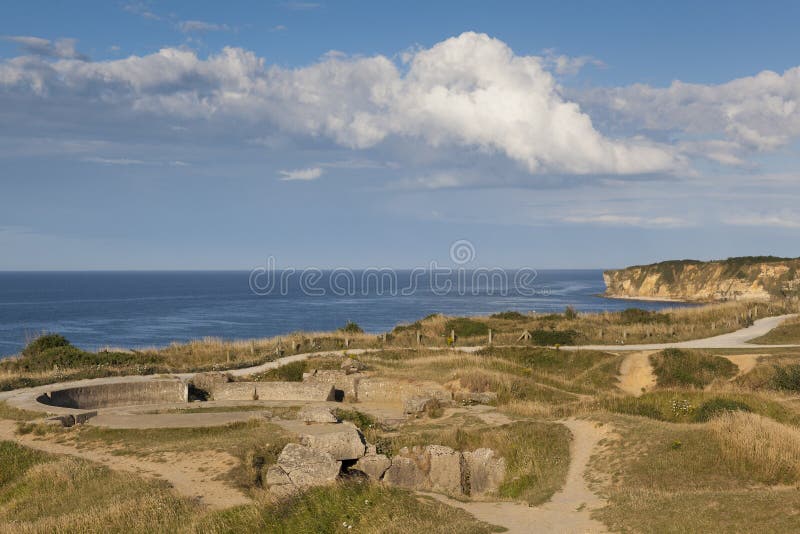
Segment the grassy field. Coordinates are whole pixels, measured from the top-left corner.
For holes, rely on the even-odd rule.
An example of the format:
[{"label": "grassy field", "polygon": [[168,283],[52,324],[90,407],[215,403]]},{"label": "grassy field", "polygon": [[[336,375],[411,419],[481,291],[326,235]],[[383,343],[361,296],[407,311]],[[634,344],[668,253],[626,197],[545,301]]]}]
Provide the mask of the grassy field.
[{"label": "grassy field", "polygon": [[146,480],[131,474],[118,473],[83,460],[41,453],[6,441],[0,443],[0,532],[17,533],[139,533],[162,532],[198,533],[249,532],[278,532],[288,534],[360,532],[381,533],[426,532],[446,534],[454,531],[475,534],[500,531],[473,519],[466,513],[426,499],[421,500],[409,492],[356,482],[315,489],[300,497],[276,503],[268,499],[256,500],[253,504],[220,511],[205,511],[191,500],[177,496],[164,482]]},{"label": "grassy field", "polygon": [[757,344],[800,344],[800,317],[795,317],[787,320],[782,323],[776,328],[772,330],[763,336],[751,340],[750,343]]},{"label": "grassy field", "polygon": [[[593,460],[592,469],[595,485],[608,500],[608,504],[595,515],[613,530],[625,532],[793,532],[800,529],[800,496],[792,485],[798,481],[796,469],[785,468],[796,459],[798,443],[795,430],[773,422],[748,430],[758,416],[738,414],[726,416],[717,422],[693,426],[674,424],[624,416],[611,416],[607,419],[615,429],[617,436],[607,441],[604,451]],[[744,453],[753,442],[753,431],[766,432],[759,443],[766,455]],[[776,457],[782,462],[774,466]],[[787,442],[786,433],[793,434]]]}]

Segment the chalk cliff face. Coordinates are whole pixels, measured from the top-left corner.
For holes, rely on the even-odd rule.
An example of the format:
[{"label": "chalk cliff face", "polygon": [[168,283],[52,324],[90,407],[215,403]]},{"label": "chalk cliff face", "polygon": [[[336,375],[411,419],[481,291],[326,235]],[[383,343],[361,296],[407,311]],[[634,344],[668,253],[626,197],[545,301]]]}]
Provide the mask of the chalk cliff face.
[{"label": "chalk cliff face", "polygon": [[800,258],[795,259],[768,257],[743,257],[717,261],[703,262],[692,260],[671,261],[603,272],[607,297],[659,299],[694,301],[742,300],[766,300],[774,297],[797,295],[800,288]]}]

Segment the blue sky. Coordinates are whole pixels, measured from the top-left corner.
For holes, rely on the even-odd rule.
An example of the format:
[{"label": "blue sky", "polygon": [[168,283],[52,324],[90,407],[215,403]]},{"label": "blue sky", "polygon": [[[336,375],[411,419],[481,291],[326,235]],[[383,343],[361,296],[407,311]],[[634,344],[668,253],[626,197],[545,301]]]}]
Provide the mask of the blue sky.
[{"label": "blue sky", "polygon": [[0,269],[248,269],[276,256],[279,266],[411,267],[448,259],[450,242],[468,238],[477,250],[475,265],[546,268],[612,267],[672,258],[709,258],[751,254],[799,255],[800,38],[795,30],[800,8],[796,2],[249,2],[3,2],[0,17]]}]

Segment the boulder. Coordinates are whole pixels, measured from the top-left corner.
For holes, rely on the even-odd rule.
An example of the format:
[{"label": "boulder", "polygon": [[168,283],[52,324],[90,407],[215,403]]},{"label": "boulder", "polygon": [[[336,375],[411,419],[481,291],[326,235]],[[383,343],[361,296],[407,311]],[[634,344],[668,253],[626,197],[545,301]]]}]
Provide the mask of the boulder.
[{"label": "boulder", "polygon": [[391,465],[385,473],[383,479],[387,484],[413,490],[420,489],[427,489],[427,477],[426,472],[418,462],[420,458],[416,458],[403,454],[401,450],[401,455],[394,456],[391,461]]},{"label": "boulder", "polygon": [[412,396],[405,401],[404,406],[404,413],[410,415],[418,415],[438,407],[439,403],[437,399],[426,396]]},{"label": "boulder", "polygon": [[354,425],[347,423],[338,424],[333,430],[321,432],[311,432],[304,434],[300,434],[300,440],[303,445],[330,454],[335,460],[355,460],[364,456],[366,448],[364,439],[360,432]]},{"label": "boulder", "polygon": [[504,458],[496,454],[494,450],[486,448],[481,448],[471,452],[464,452],[463,455],[469,475],[470,491],[470,496],[481,496],[491,492],[497,491],[505,478],[506,468],[506,462]]},{"label": "boulder", "polygon": [[277,486],[281,485],[292,484],[291,480],[286,472],[280,467],[276,465],[268,467],[263,477],[265,485],[270,486]]},{"label": "boulder", "polygon": [[339,422],[330,409],[323,406],[307,406],[302,408],[298,414],[298,419],[299,419],[307,423],[337,423]]},{"label": "boulder", "polygon": [[380,480],[392,464],[392,462],[385,454],[370,454],[359,459],[353,467],[353,469],[363,472],[371,480]]},{"label": "boulder", "polygon": [[[341,462],[337,461],[333,456],[326,452],[295,443],[289,443],[284,448],[277,459],[277,466],[285,472],[293,485],[299,488],[304,488],[327,484],[336,480],[341,468]],[[280,476],[276,472],[275,476]]]},{"label": "boulder", "polygon": [[427,445],[423,452],[429,465],[428,478],[428,489],[435,491],[458,495],[466,493],[466,470],[462,470],[463,458],[461,453],[445,446],[437,445]]}]

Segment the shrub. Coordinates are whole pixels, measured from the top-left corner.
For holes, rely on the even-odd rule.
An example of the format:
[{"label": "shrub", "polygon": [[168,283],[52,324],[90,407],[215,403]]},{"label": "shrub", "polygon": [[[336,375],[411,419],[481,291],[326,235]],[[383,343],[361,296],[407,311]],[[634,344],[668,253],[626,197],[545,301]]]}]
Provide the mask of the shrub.
[{"label": "shrub", "polygon": [[699,422],[706,422],[724,413],[737,411],[746,412],[752,412],[751,408],[743,402],[729,399],[719,398],[714,398],[700,405],[694,415],[694,421]]},{"label": "shrub", "polygon": [[340,328],[339,331],[341,332],[353,334],[359,334],[364,333],[363,329],[356,323],[348,320],[344,327]]},{"label": "shrub", "polygon": [[488,327],[485,323],[468,318],[455,318],[448,321],[445,326],[446,333],[448,336],[451,330],[455,331],[456,336],[463,337],[480,336],[488,334]]},{"label": "shrub", "polygon": [[265,382],[276,381],[301,382],[306,368],[306,361],[298,361],[289,363],[268,371],[254,378],[258,381],[267,381]]},{"label": "shrub", "polygon": [[44,334],[30,342],[22,351],[22,355],[26,357],[35,357],[47,350],[62,347],[71,347],[70,343],[64,336],[57,334]]},{"label": "shrub", "polygon": [[575,330],[533,330],[531,334],[532,341],[537,345],[545,345],[549,346],[554,345],[573,345],[578,334]]},{"label": "shrub", "polygon": [[578,314],[574,307],[568,305],[565,309],[564,313],[564,317],[569,320],[573,320],[577,318]]},{"label": "shrub", "polygon": [[683,351],[678,349],[666,349],[650,357],[659,386],[664,387],[685,386],[702,388],[717,378],[731,378],[739,371],[737,366],[725,358],[718,356],[694,352]]},{"label": "shrub", "polygon": [[512,320],[517,321],[526,320],[528,317],[521,313],[516,311],[506,311],[493,314],[490,317],[494,319]]},{"label": "shrub", "polygon": [[622,311],[620,314],[622,324],[630,325],[631,324],[644,324],[667,323],[671,321],[670,315],[663,313],[653,312],[638,308],[629,308]]},{"label": "shrub", "polygon": [[771,385],[776,389],[794,391],[800,391],[800,365],[790,365],[785,367],[778,366],[774,366],[774,373],[771,379]]}]

